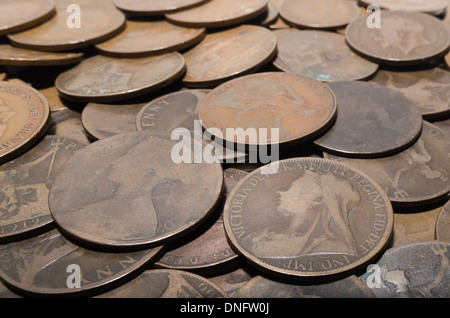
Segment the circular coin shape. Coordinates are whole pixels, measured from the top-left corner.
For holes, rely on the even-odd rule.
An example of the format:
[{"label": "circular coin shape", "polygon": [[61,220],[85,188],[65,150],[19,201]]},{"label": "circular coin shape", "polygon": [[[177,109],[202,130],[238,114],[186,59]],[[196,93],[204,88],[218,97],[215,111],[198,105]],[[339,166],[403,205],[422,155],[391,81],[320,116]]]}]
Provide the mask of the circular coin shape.
[{"label": "circular coin shape", "polygon": [[314,79],[304,76],[279,72],[269,72],[244,76],[227,82],[212,90],[208,96],[200,102],[198,110],[200,119],[205,129],[217,138],[233,143],[253,146],[274,144],[285,145],[306,141],[318,136],[328,129],[334,122],[337,112],[337,102],[334,94],[326,85]]},{"label": "circular coin shape", "polygon": [[[106,292],[128,281],[130,276],[141,270],[161,254],[162,246],[134,252],[120,253],[109,253],[85,248],[75,244],[69,240],[56,228],[41,235],[17,242],[0,245],[0,277],[9,288],[22,294],[33,297],[88,297]],[[80,286],[76,285],[76,279],[70,280],[70,275],[81,274]]]},{"label": "circular coin shape", "polygon": [[213,0],[196,7],[178,12],[165,15],[166,19],[173,23],[189,27],[200,27],[211,28],[235,26],[246,22],[263,14],[268,9],[268,0],[241,0],[237,1],[221,0]]},{"label": "circular coin shape", "polygon": [[95,46],[104,55],[116,57],[138,57],[154,55],[171,52],[179,51],[188,48],[201,41],[204,37],[206,32],[204,28],[187,28],[175,25],[164,20],[154,21],[138,21],[128,20],[125,30],[118,35],[111,39]]},{"label": "circular coin shape", "polygon": [[391,65],[411,65],[422,64],[445,54],[450,46],[450,32],[446,25],[441,21],[435,17],[428,14],[422,13],[395,11],[386,11],[382,10],[380,13],[380,18],[382,22],[380,28],[370,28],[367,22],[368,14],[364,15],[354,20],[347,26],[345,35],[347,42],[351,48],[364,57],[379,63]]},{"label": "circular coin shape", "polygon": [[413,101],[398,92],[378,84],[359,81],[337,81],[326,84],[332,89],[336,96],[339,109],[335,124],[322,136],[313,142],[326,152],[347,157],[369,158],[382,157],[400,152],[415,143],[421,134],[423,120]]},{"label": "circular coin shape", "polygon": [[[204,221],[219,201],[223,182],[223,171],[219,162],[209,163],[183,163],[174,153],[180,144],[167,137],[162,137],[140,131],[120,134],[95,142],[73,156],[56,175],[50,189],[49,200],[50,211],[57,225],[70,236],[89,245],[111,250],[127,250],[159,245],[187,233]],[[190,151],[189,147],[183,151]]]},{"label": "circular coin shape", "polygon": [[277,41],[275,35],[269,30],[261,26],[245,25],[208,34],[202,41],[183,55],[186,61],[187,70],[183,80],[184,85],[188,87],[210,87],[218,85],[231,79],[239,76],[254,72],[261,68],[269,62],[275,57],[277,50]]},{"label": "circular coin shape", "polygon": [[332,81],[361,80],[368,78],[378,71],[378,64],[372,62],[361,57],[352,51],[346,43],[344,36],[332,32],[299,30],[291,28],[292,29],[278,30],[274,31],[277,38],[278,46],[278,53],[273,62],[274,66],[282,71],[311,77],[324,82]]},{"label": "circular coin shape", "polygon": [[61,95],[66,98],[71,100],[89,102],[110,102],[122,100],[140,96],[154,91],[170,84],[181,77],[185,72],[185,61],[182,55],[176,52],[161,55],[139,58],[121,58],[121,59],[96,55],[85,60],[71,69],[62,73],[56,78],[55,85]]},{"label": "circular coin shape", "polygon": [[320,158],[292,158],[271,164],[271,174],[261,168],[255,170],[242,180],[228,196],[224,211],[224,226],[230,242],[237,252],[256,267],[273,275],[290,279],[333,278],[353,273],[384,251],[391,236],[393,227],[393,210],[390,202],[383,190],[371,179],[364,174],[346,165]]},{"label": "circular coin shape", "polygon": [[302,28],[335,29],[346,25],[359,16],[360,11],[357,5],[351,1],[331,0],[318,0],[314,1],[304,0],[286,0],[281,6],[280,11],[280,15],[287,23],[296,27]]},{"label": "circular coin shape", "polygon": [[146,0],[113,0],[114,5],[124,12],[131,15],[154,16],[160,16],[164,14],[181,10],[185,10],[198,5],[202,4],[209,0],[154,0],[150,1]]},{"label": "circular coin shape", "polygon": [[[393,11],[401,11],[422,12],[437,15],[443,14],[445,12],[448,5],[448,0],[416,0],[412,1],[406,0],[377,0],[376,3],[380,8]],[[364,6],[368,6],[374,3],[373,1],[359,0]]]},{"label": "circular coin shape", "polygon": [[443,207],[440,212],[437,219],[436,226],[436,239],[438,240],[450,242],[450,201],[448,201]]},{"label": "circular coin shape", "polygon": [[47,101],[44,96],[32,87],[22,84],[13,83],[2,81],[0,85],[0,165],[21,154],[37,143],[45,133],[50,123],[50,108]]},{"label": "circular coin shape", "polygon": [[81,115],[80,113],[68,108],[52,113],[50,126],[47,131],[47,135],[53,135],[65,137],[79,141],[85,144],[90,144],[91,142],[89,136],[84,128],[83,128],[81,120]]}]

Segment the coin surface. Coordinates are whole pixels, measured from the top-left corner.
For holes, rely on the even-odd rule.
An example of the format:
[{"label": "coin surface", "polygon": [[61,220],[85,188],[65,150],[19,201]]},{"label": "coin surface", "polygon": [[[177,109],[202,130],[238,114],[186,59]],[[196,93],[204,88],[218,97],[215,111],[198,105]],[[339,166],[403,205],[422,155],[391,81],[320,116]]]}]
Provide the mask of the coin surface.
[{"label": "coin surface", "polygon": [[276,276],[293,279],[322,278],[320,279],[349,275],[384,251],[392,233],[393,223],[393,212],[391,204],[383,190],[370,178],[349,166],[321,158],[294,158],[279,161],[274,173],[263,173],[262,168],[256,169],[241,181],[228,196],[224,211],[224,225],[230,243],[241,256],[261,270]]},{"label": "coin surface", "polygon": [[344,36],[336,33],[324,31],[300,30],[291,27],[291,29],[279,30],[274,31],[277,38],[278,48],[278,53],[273,62],[274,66],[282,71],[306,76],[314,78],[324,82],[332,81],[353,80],[363,80],[375,74],[379,68],[378,64],[372,62],[359,56],[350,49],[346,43]]},{"label": "coin surface", "polygon": [[397,206],[406,206],[425,205],[443,198],[450,192],[450,167],[448,163],[450,152],[450,136],[446,134],[433,124],[424,121],[421,136],[414,145],[397,154],[380,158],[360,159],[350,158],[324,153],[324,157],[350,165],[364,172],[373,178],[384,190],[393,204]]},{"label": "coin surface", "polygon": [[6,79],[6,73],[0,73],[0,81],[2,81]]},{"label": "coin surface", "polygon": [[102,43],[96,45],[96,48],[104,55],[116,57],[138,57],[154,55],[183,50],[195,45],[203,39],[206,33],[205,28],[187,28],[175,25],[164,20],[148,21],[134,20],[127,20],[127,24],[125,30],[116,36]]},{"label": "coin surface", "polygon": [[140,131],[129,133],[124,133],[100,140],[91,144],[73,156],[56,175],[50,189],[49,200],[50,210],[57,226],[73,238],[88,245],[110,250],[128,250],[159,245],[186,234],[205,220],[219,201],[223,183],[223,171],[219,162],[209,163],[176,163],[172,151],[180,144],[167,138]]},{"label": "coin surface", "polygon": [[14,292],[2,283],[0,279],[0,297],[1,299],[14,298],[21,298],[23,297]]},{"label": "coin surface", "polygon": [[399,152],[407,148],[417,141],[422,131],[422,117],[412,101],[398,92],[378,84],[359,81],[337,81],[326,84],[332,89],[336,96],[339,109],[335,124],[322,136],[313,142],[325,152],[347,157],[368,158],[382,157]]},{"label": "coin surface", "polygon": [[[131,274],[135,274],[159,256],[163,250],[162,246],[134,252],[120,253],[109,253],[85,248],[67,239],[57,228],[43,234],[27,239],[12,243],[0,245],[0,277],[7,286],[13,290],[32,297],[87,297],[106,292],[128,281]],[[70,284],[75,284],[76,280],[70,277],[78,270],[81,276],[79,288],[70,288]]]},{"label": "coin surface", "polygon": [[213,0],[193,8],[165,15],[166,19],[170,22],[184,26],[193,27],[197,27],[214,28],[235,26],[246,22],[261,15],[267,10],[268,0],[242,0],[238,1],[220,0]]},{"label": "coin surface", "polygon": [[445,133],[448,135],[450,135],[450,119],[446,119],[446,120],[433,121],[433,124],[439,128]]},{"label": "coin surface", "polygon": [[258,270],[252,267],[247,264],[243,264],[238,268],[230,272],[227,272],[217,276],[208,277],[208,279],[217,285],[227,293],[231,298],[235,292],[247,282],[252,278],[259,274]]},{"label": "coin surface", "polygon": [[128,14],[135,15],[155,16],[159,16],[172,12],[180,10],[185,10],[192,7],[196,6],[208,1],[209,0],[154,0],[150,1],[142,0],[113,0],[114,5],[121,10]]},{"label": "coin surface", "polygon": [[370,28],[367,22],[368,18],[367,14],[360,17],[354,20],[347,26],[345,35],[348,45],[356,52],[364,57],[379,63],[390,65],[413,65],[422,64],[445,54],[450,46],[450,32],[446,25],[441,21],[435,17],[425,13],[389,11],[382,10],[380,13],[380,18],[382,22],[380,28]]},{"label": "coin surface", "polygon": [[55,85],[61,95],[68,99],[77,101],[105,103],[127,99],[144,95],[166,86],[183,76],[186,67],[184,57],[177,52],[160,55],[140,58],[115,58],[96,55],[86,59],[71,69],[62,73],[56,78]]},{"label": "coin surface", "polygon": [[[232,143],[248,145],[264,145],[273,144],[286,145],[305,141],[321,134],[333,124],[337,114],[337,104],[335,96],[329,88],[319,81],[305,76],[278,72],[267,72],[243,76],[229,81],[213,89],[207,97],[200,102],[198,112],[205,129],[210,131],[215,137]],[[221,132],[221,137],[217,130]]]},{"label": "coin surface", "polygon": [[213,87],[231,79],[246,74],[251,73],[258,70],[269,62],[275,57],[277,49],[277,41],[275,35],[268,29],[260,26],[248,25],[242,25],[237,27],[207,34],[205,38],[198,44],[183,54],[186,61],[187,70],[183,80],[184,85],[188,87]]},{"label": "coin surface", "polygon": [[249,23],[258,25],[266,27],[270,27],[278,18],[279,17],[279,13],[275,5],[270,1],[268,2],[267,11],[264,13],[260,15],[262,16],[257,17],[253,20],[248,22]]},{"label": "coin surface", "polygon": [[440,212],[437,219],[436,226],[436,239],[438,240],[450,242],[450,201],[448,201],[443,207]]},{"label": "coin surface", "polygon": [[450,69],[450,54],[449,52],[446,56],[445,54],[445,61],[448,68]]},{"label": "coin surface", "polygon": [[47,135],[52,135],[65,137],[76,140],[85,144],[90,144],[91,142],[90,137],[82,125],[81,117],[81,113],[68,108],[52,113],[50,125],[47,131]]},{"label": "coin surface", "polygon": [[[400,0],[377,0],[376,4],[383,9],[394,11],[404,11],[421,12],[430,13],[435,15],[439,15],[445,12],[448,5],[448,0],[416,0],[412,1]],[[373,2],[365,0],[360,0],[360,3],[366,6],[373,4]]]},{"label": "coin surface", "polygon": [[21,154],[37,143],[41,137],[45,134],[50,122],[50,109],[48,103],[43,95],[33,88],[26,85],[1,81],[0,87],[0,165]]},{"label": "coin surface", "polygon": [[55,86],[51,85],[51,86],[40,88],[38,90],[47,100],[49,104],[52,113],[54,112],[61,111],[67,109],[67,107],[65,101],[61,99],[61,96],[60,96],[58,91]]},{"label": "coin surface", "polygon": [[335,29],[346,25],[359,16],[360,11],[358,7],[354,2],[337,0],[319,0],[315,1],[301,0],[285,0],[281,6],[279,14],[285,22],[295,27],[302,28],[327,29]]}]

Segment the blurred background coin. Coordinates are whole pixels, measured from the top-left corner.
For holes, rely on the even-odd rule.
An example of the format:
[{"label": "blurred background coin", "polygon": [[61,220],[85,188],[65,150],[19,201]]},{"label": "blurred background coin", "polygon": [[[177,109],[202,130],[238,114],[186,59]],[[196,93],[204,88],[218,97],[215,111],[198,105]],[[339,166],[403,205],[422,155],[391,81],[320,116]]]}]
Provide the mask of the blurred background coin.
[{"label": "blurred background coin", "polygon": [[150,1],[144,0],[111,0],[117,8],[130,15],[145,16],[162,16],[167,13],[174,12],[181,10],[185,10],[207,2],[209,0],[154,0]]}]

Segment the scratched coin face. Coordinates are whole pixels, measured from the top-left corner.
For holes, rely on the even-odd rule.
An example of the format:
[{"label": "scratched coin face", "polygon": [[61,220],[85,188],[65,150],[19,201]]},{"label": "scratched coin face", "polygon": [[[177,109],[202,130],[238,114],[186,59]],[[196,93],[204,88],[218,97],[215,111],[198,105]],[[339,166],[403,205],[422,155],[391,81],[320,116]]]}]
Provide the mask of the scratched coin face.
[{"label": "scratched coin face", "polygon": [[444,205],[439,213],[436,224],[436,239],[449,242],[450,240],[450,201],[446,201],[448,202]]},{"label": "scratched coin face", "polygon": [[384,192],[371,178],[347,165],[320,158],[293,158],[280,161],[273,173],[267,174],[260,168],[252,172],[239,183],[228,196],[224,211],[224,222],[226,233],[231,244],[239,254],[261,270],[281,278],[297,279],[334,277],[339,274],[349,276],[384,251],[392,233],[393,223],[393,211],[390,201]]},{"label": "scratched coin face", "polygon": [[121,10],[128,14],[134,15],[153,16],[160,16],[166,13],[175,12],[181,10],[185,10],[190,8],[201,4],[209,0],[154,0],[150,1],[144,0],[113,0],[114,5]]},{"label": "scratched coin face", "polygon": [[[430,13],[435,15],[439,15],[445,12],[448,5],[448,1],[444,0],[415,0],[411,1],[405,0],[377,0],[376,4],[377,4],[383,9],[394,11],[402,11],[421,12]],[[360,0],[361,4],[368,6],[374,3],[366,0]]]},{"label": "scratched coin face", "polygon": [[428,14],[412,12],[386,11],[382,10],[380,13],[380,18],[382,22],[380,28],[370,28],[367,22],[368,15],[362,16],[352,21],[346,28],[346,39],[349,46],[362,56],[380,63],[392,65],[411,65],[422,64],[446,53],[450,45],[450,32],[446,25],[438,19]]}]

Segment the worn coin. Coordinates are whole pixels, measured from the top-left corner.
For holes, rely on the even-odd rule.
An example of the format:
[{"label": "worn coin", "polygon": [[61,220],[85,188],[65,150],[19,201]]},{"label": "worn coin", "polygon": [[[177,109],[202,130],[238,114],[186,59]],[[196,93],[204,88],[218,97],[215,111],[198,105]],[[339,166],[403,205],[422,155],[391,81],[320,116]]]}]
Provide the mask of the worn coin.
[{"label": "worn coin", "polygon": [[291,28],[292,29],[279,30],[273,31],[277,37],[278,47],[278,53],[273,62],[274,67],[286,72],[308,76],[320,80],[324,82],[342,80],[362,80],[371,76],[377,72],[379,65],[359,56],[350,49],[346,43],[344,36],[336,33],[324,31],[302,30]]},{"label": "worn coin", "polygon": [[305,76],[279,72],[268,72],[244,76],[227,82],[213,89],[207,97],[200,102],[198,113],[205,129],[217,138],[233,143],[250,146],[275,144],[280,145],[287,145],[306,141],[318,136],[328,129],[334,123],[337,112],[337,104],[335,95],[328,87],[319,81]]},{"label": "worn coin", "polygon": [[50,109],[48,103],[43,95],[33,88],[26,85],[2,81],[0,84],[0,164],[4,163],[23,153],[38,142],[45,133],[50,123]]},{"label": "worn coin", "polygon": [[443,198],[450,192],[450,168],[449,164],[450,148],[450,136],[442,132],[439,128],[432,124],[424,121],[421,136],[414,145],[397,154],[381,158],[359,159],[342,157],[324,153],[325,158],[339,161],[352,166],[364,172],[372,177],[384,190],[393,204],[397,206],[412,206],[428,204]]},{"label": "worn coin", "polygon": [[437,219],[436,226],[436,239],[439,240],[450,242],[450,201],[448,201],[443,207],[440,212]]},{"label": "worn coin", "polygon": [[21,296],[15,292],[14,292],[9,288],[2,283],[0,279],[0,297],[1,299],[14,298],[22,298],[22,296]]},{"label": "worn coin", "polygon": [[249,23],[258,25],[266,27],[270,27],[278,18],[279,17],[279,13],[275,5],[270,1],[268,3],[267,10],[266,12],[262,14],[258,17],[253,20],[248,22]]},{"label": "worn coin", "polygon": [[261,15],[267,10],[268,0],[242,0],[238,1],[220,0],[213,0],[193,8],[165,15],[166,19],[173,23],[189,27],[200,27],[211,28],[237,26]]},{"label": "worn coin", "polygon": [[[151,262],[158,258],[163,250],[160,246],[150,249],[124,253],[110,253],[86,248],[68,240],[58,229],[54,229],[41,235],[9,244],[0,245],[0,277],[8,287],[25,295],[35,297],[82,297],[91,296],[103,293],[123,284],[129,280]],[[77,272],[81,275],[78,289],[76,276]]]},{"label": "worn coin", "polygon": [[346,25],[359,16],[360,11],[358,7],[355,3],[349,1],[333,0],[318,0],[314,1],[304,0],[286,0],[282,5],[280,9],[280,15],[286,23],[295,27],[302,28],[327,29],[335,29]]},{"label": "worn coin", "polygon": [[257,71],[269,62],[275,57],[277,50],[277,41],[275,35],[268,29],[260,26],[248,25],[242,25],[237,27],[207,34],[205,38],[198,44],[183,54],[186,61],[187,70],[183,80],[184,85],[188,87],[210,87],[218,85],[231,79],[239,76]]},{"label": "worn coin", "polygon": [[55,85],[61,95],[66,98],[71,100],[89,102],[99,102],[103,103],[122,100],[140,96],[154,91],[170,84],[182,76],[185,72],[186,65],[183,56],[177,52],[160,55],[140,58],[115,58],[97,55],[86,59],[71,69],[62,73],[56,78]]},{"label": "worn coin", "polygon": [[149,21],[133,20],[127,20],[127,25],[124,31],[111,39],[96,45],[96,48],[104,55],[116,57],[138,57],[154,55],[183,50],[195,45],[203,39],[206,33],[205,28],[187,28],[175,25],[164,20]]},{"label": "worn coin", "polygon": [[380,63],[394,65],[411,65],[422,64],[447,53],[450,46],[450,31],[444,23],[435,17],[425,13],[397,11],[390,11],[380,10],[380,18],[382,22],[380,27],[372,27],[367,23],[368,15],[364,15],[354,20],[347,26],[345,35],[347,42],[351,48],[364,57]]},{"label": "worn coin", "polygon": [[434,121],[433,124],[439,128],[445,133],[448,135],[450,135],[450,119],[448,119],[444,120]]},{"label": "worn coin", "polygon": [[349,276],[384,251],[391,236],[393,225],[393,210],[390,202],[383,190],[371,178],[347,165],[320,158],[293,158],[278,162],[270,174],[259,168],[251,173],[241,181],[228,196],[224,211],[224,222],[226,233],[231,244],[239,254],[261,270],[281,278],[298,279],[314,278],[319,279],[331,278],[335,279],[342,275]]},{"label": "worn coin", "polygon": [[255,276],[259,275],[259,271],[253,267],[252,267],[247,264],[243,263],[240,267],[234,270],[224,273],[220,275],[208,277],[208,279],[217,285],[227,293],[231,298],[234,293],[238,291],[243,285]]},{"label": "worn coin", "polygon": [[[376,3],[380,8],[393,11],[400,11],[423,12],[438,15],[445,13],[448,4],[448,0],[412,0],[414,1],[406,0],[377,0]],[[365,6],[368,6],[374,3],[374,1],[360,0],[360,3]]]},{"label": "worn coin", "polygon": [[53,135],[58,136],[65,137],[76,140],[85,144],[90,144],[91,141],[89,136],[82,125],[81,117],[81,113],[80,113],[69,108],[52,113],[50,125],[47,131],[47,135]]},{"label": "worn coin", "polygon": [[[219,200],[223,182],[223,171],[219,162],[207,163],[177,163],[179,158],[173,155],[179,144],[168,137],[139,131],[130,133],[124,133],[100,140],[91,144],[71,158],[56,175],[50,189],[49,200],[50,210],[57,226],[73,238],[89,245],[110,250],[127,250],[159,245],[165,243],[191,231],[208,217]],[[190,147],[184,150],[189,151]]]},{"label": "worn coin", "polygon": [[52,113],[54,112],[61,111],[67,109],[67,107],[66,103],[61,97],[58,91],[54,85],[46,87],[40,88],[38,90],[47,100],[49,104]]},{"label": "worn coin", "polygon": [[130,15],[157,16],[161,16],[167,13],[174,12],[191,8],[204,3],[209,0],[154,0],[150,1],[146,0],[113,0],[113,2],[117,8]]},{"label": "worn coin", "polygon": [[411,146],[421,135],[423,119],[413,102],[402,94],[396,91],[378,84],[359,81],[337,81],[326,84],[332,89],[336,96],[339,109],[336,122],[324,135],[314,141],[316,145],[326,152],[348,157],[367,158],[382,157],[399,152]]}]

